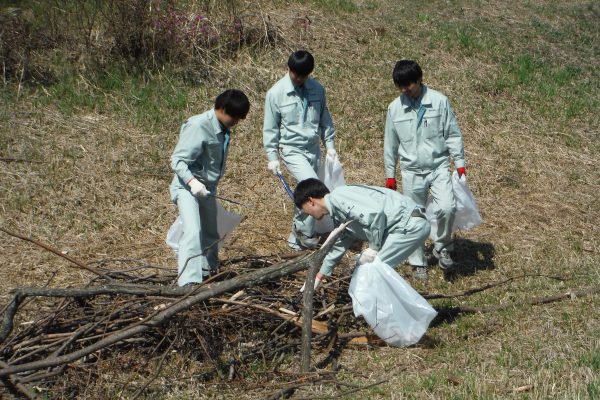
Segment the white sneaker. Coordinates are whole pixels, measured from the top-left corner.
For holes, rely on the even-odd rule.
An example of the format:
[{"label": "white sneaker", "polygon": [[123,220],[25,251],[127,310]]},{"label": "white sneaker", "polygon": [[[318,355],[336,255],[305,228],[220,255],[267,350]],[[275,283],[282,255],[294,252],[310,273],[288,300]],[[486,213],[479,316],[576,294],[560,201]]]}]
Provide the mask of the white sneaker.
[{"label": "white sneaker", "polygon": [[454,262],[451,257],[450,252],[446,249],[444,248],[438,252],[438,251],[434,249],[432,253],[438,260],[439,265],[442,270],[447,271],[453,268],[454,264]]}]

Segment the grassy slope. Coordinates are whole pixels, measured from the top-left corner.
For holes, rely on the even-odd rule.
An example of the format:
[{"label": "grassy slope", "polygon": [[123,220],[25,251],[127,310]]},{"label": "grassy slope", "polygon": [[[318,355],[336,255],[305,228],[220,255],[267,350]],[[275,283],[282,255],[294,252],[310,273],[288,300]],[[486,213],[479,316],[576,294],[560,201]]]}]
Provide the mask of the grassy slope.
[{"label": "grassy slope", "polygon": [[[519,274],[559,275],[568,279],[563,282],[532,276],[460,301],[475,306],[516,301],[599,284],[597,225],[600,210],[598,161],[600,36],[597,20],[600,8],[592,2],[521,2],[508,6],[486,1],[419,2],[341,1],[271,5],[291,45],[302,44],[312,50],[317,60],[316,77],[325,85],[338,132],[337,143],[349,183],[383,184],[382,136],[386,105],[397,95],[390,78],[394,61],[402,57],[417,59],[424,68],[426,83],[450,96],[465,138],[469,182],[479,202],[485,225],[457,235],[468,269],[454,281],[446,281],[437,270],[426,284],[415,283],[417,289],[433,292],[455,292]],[[47,87],[23,87],[18,96],[16,86],[5,85],[0,110],[0,156],[38,160],[43,163],[0,162],[1,226],[41,239],[86,261],[110,257],[144,259],[152,263],[176,267],[170,251],[163,243],[164,233],[177,213],[168,200],[169,156],[176,142],[178,126],[185,117],[209,108],[212,98],[225,87],[242,87],[252,99],[251,116],[236,129],[228,171],[220,187],[221,195],[253,204],[253,209],[237,209],[247,216],[222,256],[284,252],[291,210],[282,188],[266,171],[261,139],[263,94],[283,74],[288,48],[259,53],[242,52],[236,60],[222,61],[209,87],[190,88],[167,73],[156,73],[148,84],[125,75],[117,69],[94,81],[74,75],[68,83]],[[546,306],[516,308],[491,314],[466,316],[430,329],[427,344],[408,349],[346,349],[342,355],[341,365],[364,372],[363,384],[384,377],[390,381],[355,398],[486,398],[509,397],[540,398],[581,398],[600,396],[600,319],[598,295]],[[4,234],[0,251],[3,278],[0,294],[4,300],[11,286],[46,284],[57,286],[81,283],[86,279],[62,260]],[[290,17],[307,14],[313,23],[307,32],[293,33]],[[535,387],[524,394],[511,395],[512,389],[530,384]],[[182,385],[175,393],[191,395],[198,387]],[[327,395],[316,387],[311,395]],[[230,397],[242,396],[233,388]]]}]

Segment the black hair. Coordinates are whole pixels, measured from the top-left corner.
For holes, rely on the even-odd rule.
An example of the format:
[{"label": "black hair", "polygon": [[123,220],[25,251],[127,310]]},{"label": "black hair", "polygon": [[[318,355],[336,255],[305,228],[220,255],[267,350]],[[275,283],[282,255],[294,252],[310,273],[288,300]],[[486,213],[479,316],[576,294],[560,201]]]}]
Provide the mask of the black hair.
[{"label": "black hair", "polygon": [[318,198],[322,198],[330,192],[326,185],[318,179],[314,178],[309,178],[298,183],[298,184],[294,192],[294,203],[298,208],[302,208],[302,205],[308,201],[309,197]]},{"label": "black hair", "polygon": [[397,87],[403,86],[407,86],[412,83],[415,83],[422,79],[423,73],[421,68],[418,63],[412,60],[399,60],[395,65],[393,72],[393,81]]},{"label": "black hair", "polygon": [[244,119],[248,113],[250,108],[250,103],[246,95],[241,91],[237,89],[229,89],[218,95],[215,100],[214,109],[222,109],[228,115],[234,118]]},{"label": "black hair", "polygon": [[294,52],[289,56],[288,62],[288,66],[290,70],[301,76],[308,76],[314,69],[314,58],[308,51],[302,50]]}]

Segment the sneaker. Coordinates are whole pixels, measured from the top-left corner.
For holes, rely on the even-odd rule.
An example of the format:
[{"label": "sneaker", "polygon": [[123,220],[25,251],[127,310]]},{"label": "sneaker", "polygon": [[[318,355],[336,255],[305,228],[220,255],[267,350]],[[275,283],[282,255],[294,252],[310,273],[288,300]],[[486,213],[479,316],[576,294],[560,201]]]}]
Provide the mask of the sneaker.
[{"label": "sneaker", "polygon": [[184,283],[183,287],[192,287],[201,285],[201,282],[189,282],[185,284]]},{"label": "sneaker", "polygon": [[434,249],[432,253],[438,260],[438,263],[441,269],[445,271],[452,269],[454,265],[454,263],[448,250],[444,248],[438,252],[438,251]]},{"label": "sneaker", "polygon": [[415,279],[422,280],[427,280],[428,278],[427,266],[411,266],[413,271],[413,276]]},{"label": "sneaker", "polygon": [[288,243],[289,247],[296,251],[300,251],[308,249],[314,249],[318,247],[319,241],[319,236],[308,237],[301,234],[295,235],[293,232],[288,239]]},{"label": "sneaker", "polygon": [[300,245],[307,249],[316,249],[319,243],[319,237],[315,236],[311,237],[304,236],[300,236],[298,239],[300,243]]}]

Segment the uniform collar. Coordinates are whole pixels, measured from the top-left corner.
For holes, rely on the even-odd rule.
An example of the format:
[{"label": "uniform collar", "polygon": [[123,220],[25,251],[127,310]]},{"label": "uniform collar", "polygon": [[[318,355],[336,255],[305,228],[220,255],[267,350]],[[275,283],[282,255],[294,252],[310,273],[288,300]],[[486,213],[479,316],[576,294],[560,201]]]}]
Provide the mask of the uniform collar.
[{"label": "uniform collar", "polygon": [[[430,106],[432,103],[429,95],[427,86],[423,84],[422,87],[421,105],[426,106]],[[400,97],[401,105],[402,103],[403,108],[407,109],[408,108],[412,108],[412,100],[407,96],[403,94]]]},{"label": "uniform collar", "polygon": [[228,131],[228,129],[222,126],[218,119],[216,115],[215,109],[213,108],[209,114],[209,117],[211,121],[215,134],[224,133]]},{"label": "uniform collar", "polygon": [[332,216],[333,206],[331,202],[330,195],[330,193],[324,196],[325,205],[327,209],[329,215]]},{"label": "uniform collar", "polygon": [[[296,89],[290,77],[288,72],[285,77],[284,82],[284,89],[286,94],[289,94],[296,93]],[[308,93],[309,91],[312,83],[311,82],[312,78],[309,77],[304,83],[303,85],[306,89]]]}]

